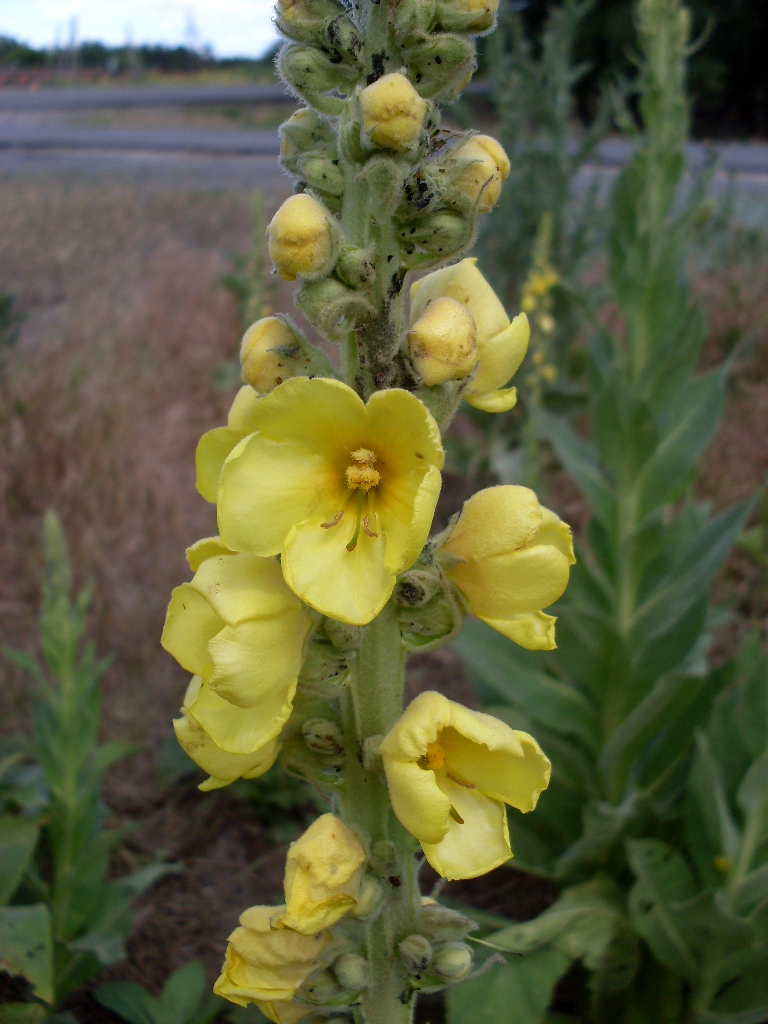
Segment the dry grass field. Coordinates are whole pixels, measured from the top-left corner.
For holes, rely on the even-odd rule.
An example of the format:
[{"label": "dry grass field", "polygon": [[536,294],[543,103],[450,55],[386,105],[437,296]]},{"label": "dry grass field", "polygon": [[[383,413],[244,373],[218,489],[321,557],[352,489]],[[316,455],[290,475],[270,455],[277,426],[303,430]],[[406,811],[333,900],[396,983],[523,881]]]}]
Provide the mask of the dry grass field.
[{"label": "dry grass field", "polygon": [[[90,632],[100,653],[115,656],[105,681],[104,734],[136,742],[139,752],[110,773],[107,796],[119,819],[138,822],[117,871],[160,853],[185,864],[184,874],[167,878],[149,896],[132,941],[130,962],[112,973],[157,988],[170,970],[198,954],[213,972],[236,914],[250,902],[274,900],[281,884],[283,853],[227,794],[202,796],[189,786],[162,789],[157,781],[154,758],[183,694],[184,674],[158,645],[169,590],[187,575],[184,546],[215,529],[214,515],[194,491],[194,449],[201,432],[223,421],[230,397],[214,388],[215,369],[235,354],[241,333],[235,301],[217,282],[231,268],[226,253],[249,249],[251,196],[247,190],[200,191],[46,178],[0,178],[0,288],[14,291],[26,316],[18,348],[0,367],[0,643],[33,649],[41,562],[41,521],[47,508],[59,511],[70,539],[77,581],[96,583]],[[768,256],[758,254],[699,282],[712,319],[711,358],[724,356],[736,335],[749,335],[752,346],[739,365],[724,424],[702,467],[700,491],[720,505],[751,494],[768,471]],[[768,608],[764,577],[744,554],[736,554],[718,585],[723,598],[739,608],[741,627]],[[0,700],[3,732],[23,727],[26,711],[25,682],[16,670],[2,662]],[[416,666],[414,687],[438,671],[455,687],[462,686],[458,664],[449,655]],[[495,903],[520,900],[516,876],[502,870],[483,884]],[[81,1022],[112,1016],[90,1004],[76,1007]],[[279,190],[264,197],[268,216],[279,200]],[[287,310],[291,291],[282,286],[276,300]]]}]

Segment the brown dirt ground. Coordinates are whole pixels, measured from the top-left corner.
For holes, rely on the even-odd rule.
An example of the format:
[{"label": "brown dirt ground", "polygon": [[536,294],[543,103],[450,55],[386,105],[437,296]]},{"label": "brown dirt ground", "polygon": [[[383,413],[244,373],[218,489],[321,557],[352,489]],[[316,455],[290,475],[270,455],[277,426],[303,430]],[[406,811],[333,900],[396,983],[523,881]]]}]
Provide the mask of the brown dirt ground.
[{"label": "brown dirt ground", "polygon": [[[212,976],[219,966],[225,938],[243,907],[280,898],[285,848],[269,840],[270,816],[228,793],[200,795],[191,783],[159,786],[154,760],[183,692],[186,677],[158,645],[169,590],[187,576],[184,546],[214,530],[214,515],[194,491],[193,452],[201,432],[224,421],[230,397],[213,387],[214,370],[236,352],[240,331],[234,300],[216,282],[230,269],[226,252],[248,250],[250,196],[246,191],[184,192],[112,182],[102,183],[0,178],[0,284],[18,293],[20,308],[28,314],[18,351],[0,369],[0,638],[28,651],[34,647],[41,558],[41,517],[50,506],[60,512],[71,543],[77,580],[97,585],[89,629],[99,651],[115,658],[105,680],[104,736],[135,741],[141,750],[109,772],[106,795],[117,821],[137,823],[115,868],[124,871],[160,854],[184,864],[184,872],[161,880],[141,906],[127,961],[108,975],[136,980],[157,991],[170,970],[200,955]],[[768,469],[768,261],[756,260],[701,282],[702,295],[712,314],[711,356],[723,355],[736,332],[751,334],[752,348],[735,377],[722,427],[702,466],[700,491],[719,505],[751,494]],[[484,909],[521,918],[533,916],[551,901],[551,892],[506,868],[480,880],[453,887],[450,893]],[[738,552],[729,562],[717,591],[747,619],[766,613],[766,587],[752,561]],[[456,655],[446,651],[413,659],[408,692],[435,686],[470,704],[473,697]],[[0,713],[4,732],[24,728],[27,702],[25,681],[12,666],[1,664]],[[553,502],[568,519],[583,521],[583,505],[566,485],[554,490]],[[440,506],[442,520],[458,508],[466,493],[464,481],[448,479]],[[72,1004],[83,1022],[115,1019],[84,995]],[[439,1002],[425,1002],[421,1019],[442,1020]],[[281,286],[274,305],[288,310],[290,291]],[[272,816],[292,817],[298,830],[304,811],[272,812]],[[266,196],[268,212],[279,197]]]}]

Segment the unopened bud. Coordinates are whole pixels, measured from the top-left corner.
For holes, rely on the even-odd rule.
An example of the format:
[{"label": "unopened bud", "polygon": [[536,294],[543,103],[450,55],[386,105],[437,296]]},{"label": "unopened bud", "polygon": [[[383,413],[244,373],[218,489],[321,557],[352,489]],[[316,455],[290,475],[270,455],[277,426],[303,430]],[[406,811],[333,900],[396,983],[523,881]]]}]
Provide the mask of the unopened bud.
[{"label": "unopened bud", "polygon": [[431,964],[431,971],[447,981],[460,981],[468,974],[472,966],[472,954],[470,950],[463,942],[449,942],[435,949]]},{"label": "unopened bud", "polygon": [[415,933],[401,940],[398,944],[398,951],[409,973],[418,976],[424,973],[429,966],[433,955],[432,945],[425,936]]},{"label": "unopened bud", "polygon": [[341,955],[334,963],[332,969],[342,988],[354,993],[363,991],[369,985],[369,964],[362,956],[352,953],[347,953]]},{"label": "unopened bud", "polygon": [[413,569],[401,575],[398,579],[394,594],[396,602],[403,607],[420,607],[427,603],[435,594],[439,586],[439,581],[434,574],[423,570]]},{"label": "unopened bud", "polygon": [[278,69],[285,82],[308,103],[330,116],[340,113],[344,109],[345,101],[338,97],[323,96],[333,90],[338,90],[345,93],[351,91],[359,76],[359,71],[341,63],[334,63],[332,59],[324,56],[314,47],[291,45],[282,48],[278,57]]},{"label": "unopened bud", "polygon": [[452,380],[461,380],[468,376],[477,364],[476,340],[477,334],[474,319],[464,304],[456,299],[443,296],[430,301],[421,315],[412,325],[407,337],[409,356],[416,372],[426,386],[434,386]]},{"label": "unopened bud", "polygon": [[477,930],[477,924],[459,912],[439,904],[432,900],[423,899],[421,911],[419,917],[419,925],[434,942],[444,942],[461,939],[471,932]]},{"label": "unopened bud", "polygon": [[344,179],[343,174],[338,165],[338,161],[327,156],[310,152],[299,157],[296,163],[297,171],[308,185],[315,189],[333,196],[342,196],[344,189]]},{"label": "unopened bud", "polygon": [[379,906],[383,897],[381,885],[368,875],[362,881],[354,906],[348,912],[348,916],[357,919],[363,919],[369,917]]},{"label": "unopened bud", "polygon": [[486,32],[493,27],[499,7],[499,0],[437,0],[436,11],[436,21],[440,28],[449,31],[464,32],[472,34]]},{"label": "unopened bud", "polygon": [[359,97],[364,129],[373,144],[399,152],[408,152],[418,143],[429,105],[414,88],[409,79],[399,72],[385,75],[362,90]]},{"label": "unopened bud", "polygon": [[502,146],[492,137],[485,135],[474,135],[452,151],[452,161],[467,163],[452,179],[452,186],[472,203],[476,203],[480,212],[485,213],[490,211],[498,201],[502,183],[508,175],[510,170],[509,160]]},{"label": "unopened bud", "polygon": [[271,316],[257,321],[246,331],[241,344],[240,359],[244,380],[259,393],[268,393],[285,380],[294,375],[286,354],[278,351],[283,348],[289,352],[294,348],[297,356],[300,350],[296,343],[297,339],[294,333],[282,319],[276,316]]},{"label": "unopened bud", "polygon": [[304,722],[301,727],[302,736],[307,747],[315,753],[330,755],[339,755],[343,750],[344,744],[342,731],[337,724],[326,719],[314,718]]},{"label": "unopened bud", "polygon": [[349,660],[344,654],[329,643],[315,641],[309,644],[300,675],[300,680],[306,683],[318,685],[327,685],[343,681],[349,669]]},{"label": "unopened bud", "polygon": [[360,316],[374,316],[374,310],[361,293],[349,288],[333,277],[303,285],[297,293],[296,301],[310,322],[319,328],[325,335],[333,340],[339,340],[340,330]]},{"label": "unopened bud", "polygon": [[344,9],[334,0],[277,0],[275,7],[276,23],[280,31],[290,38],[302,41],[311,42],[324,35],[326,24]]},{"label": "unopened bud", "polygon": [[459,214],[441,211],[406,225],[400,229],[399,236],[406,252],[413,252],[417,248],[431,254],[454,255],[467,244],[471,236],[471,227],[466,218]]},{"label": "unopened bud", "polygon": [[395,32],[401,45],[407,44],[410,38],[421,39],[432,28],[434,16],[435,0],[400,0],[392,9],[392,15]]},{"label": "unopened bud", "polygon": [[362,627],[350,625],[327,617],[324,624],[325,633],[335,648],[345,651],[358,649],[362,645],[363,631]]},{"label": "unopened bud", "polygon": [[281,141],[280,155],[283,166],[292,173],[298,173],[298,159],[305,153],[320,153],[335,155],[335,140],[329,123],[309,108],[303,107],[296,111],[279,129]]},{"label": "unopened bud", "polygon": [[475,66],[475,48],[469,40],[453,34],[439,34],[433,36],[419,46],[407,51],[406,58],[409,74],[421,95],[427,98],[446,100],[457,99],[473,74]]},{"label": "unopened bud", "polygon": [[286,200],[278,210],[269,225],[268,234],[269,253],[278,274],[286,280],[295,280],[297,276],[311,276],[330,270],[335,258],[335,227],[331,216],[322,204],[304,192]]},{"label": "unopened bud", "polygon": [[370,250],[347,246],[341,249],[336,268],[336,272],[340,278],[354,288],[360,288],[364,286],[373,278],[375,272]]},{"label": "unopened bud", "polygon": [[301,986],[299,993],[301,997],[319,1005],[326,1005],[335,1000],[341,993],[340,985],[330,970],[325,969],[315,973]]}]

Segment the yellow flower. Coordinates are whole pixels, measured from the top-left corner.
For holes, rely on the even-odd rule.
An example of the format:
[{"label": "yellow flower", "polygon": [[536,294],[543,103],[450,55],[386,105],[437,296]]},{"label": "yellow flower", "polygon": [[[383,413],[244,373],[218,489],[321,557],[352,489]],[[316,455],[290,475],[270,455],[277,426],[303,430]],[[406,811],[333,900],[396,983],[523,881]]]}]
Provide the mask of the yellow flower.
[{"label": "yellow flower", "polygon": [[531,735],[513,729],[489,715],[469,710],[434,691],[423,692],[413,701],[387,735],[380,748],[393,808],[402,825],[421,843],[427,861],[442,877],[453,879],[477,877],[506,862],[511,856],[505,803],[525,813],[534,809],[541,792],[549,785],[550,763]]},{"label": "yellow flower", "polygon": [[292,1000],[296,991],[313,972],[324,965],[322,954],[333,939],[327,931],[313,937],[301,935],[289,929],[275,928],[272,921],[286,909],[281,906],[257,906],[247,909],[240,917],[240,927],[236,928],[229,937],[222,973],[213,987],[215,993],[241,1006],[254,1002],[270,1004],[287,1003]]},{"label": "yellow flower", "polygon": [[292,375],[292,370],[284,356],[274,350],[278,348],[294,346],[296,342],[294,334],[280,317],[271,316],[259,320],[246,331],[241,343],[240,360],[244,377],[248,384],[258,393],[267,393]]},{"label": "yellow flower", "polygon": [[[217,696],[199,676],[194,676],[189,685],[182,708],[182,717],[172,722],[179,743],[191,759],[211,776],[198,787],[204,791],[221,788],[240,778],[253,779],[265,774],[274,764],[280,749],[279,739],[274,738],[259,746],[263,725],[261,708],[242,709]],[[226,742],[228,747],[245,748],[240,751],[224,749],[211,734]]]},{"label": "yellow flower", "polygon": [[429,105],[417,92],[407,77],[400,73],[394,72],[383,76],[361,91],[360,100],[364,130],[376,145],[399,152],[407,152],[418,142]]},{"label": "yellow flower", "polygon": [[440,550],[449,556],[444,565],[446,575],[462,593],[471,611],[489,625],[522,646],[532,650],[554,649],[554,618],[540,610],[556,601],[565,590],[574,558],[570,528],[552,512],[540,505],[534,492],[525,487],[506,485],[480,490],[466,502],[457,521]]},{"label": "yellow flower", "polygon": [[503,148],[498,141],[487,135],[473,135],[452,151],[453,159],[457,161],[472,161],[469,165],[453,178],[453,185],[471,201],[476,202],[479,212],[486,213],[493,209],[500,195],[502,182],[507,178],[510,170],[509,160]]},{"label": "yellow flower", "polygon": [[285,280],[295,280],[297,276],[314,276],[330,269],[336,252],[334,221],[324,206],[305,192],[288,198],[276,212],[268,228],[268,243],[269,255],[278,274]]},{"label": "yellow flower", "polygon": [[255,1004],[266,1018],[276,1024],[296,1024],[311,1014],[315,1013],[316,1008],[296,1000],[282,1001],[275,1000],[267,1001],[256,1000]]},{"label": "yellow flower", "polygon": [[353,625],[368,624],[391,596],[396,576],[415,562],[428,536],[441,483],[440,470],[444,458],[438,428],[428,411],[411,393],[396,389],[374,393],[366,406],[350,387],[332,379],[293,377],[260,401],[254,414],[255,433],[241,442],[224,463],[219,490],[218,511],[221,536],[229,548],[262,556],[280,554],[285,581],[302,600],[325,615]]},{"label": "yellow flower", "polygon": [[198,444],[196,454],[196,486],[198,491],[205,500],[215,504],[221,470],[225,459],[242,438],[253,432],[252,416],[260,396],[249,385],[245,385],[238,391],[228,415],[227,426],[215,428],[204,433]]},{"label": "yellow flower", "polygon": [[464,304],[448,296],[441,296],[428,302],[420,316],[412,323],[408,336],[409,354],[414,367],[425,385],[432,386],[452,380],[461,380],[470,374],[477,364],[476,327],[473,317]]},{"label": "yellow flower", "polygon": [[354,833],[335,815],[328,813],[318,818],[297,841],[291,844],[287,857],[285,879],[286,913],[275,923],[305,935],[313,935],[333,925],[355,905],[362,875],[365,853]]},{"label": "yellow flower", "polygon": [[[260,709],[247,748],[232,752],[250,752],[276,736],[289,715],[303,658],[303,646],[312,621],[284,580],[275,558],[261,558],[248,554],[222,554],[206,559],[198,568],[191,582],[183,584],[173,591],[162,636],[162,645],[186,670],[207,680],[206,691],[242,708]],[[217,729],[213,739],[224,746],[221,734]]]},{"label": "yellow flower", "polygon": [[512,408],[516,401],[516,389],[504,387],[520,366],[527,350],[530,331],[526,316],[520,313],[511,323],[501,303],[488,283],[476,266],[476,258],[467,258],[454,265],[438,270],[411,285],[411,322],[416,323],[430,304],[441,297],[451,298],[464,305],[475,323],[478,366],[474,378],[463,393],[463,397],[472,405],[487,412],[504,412]]}]

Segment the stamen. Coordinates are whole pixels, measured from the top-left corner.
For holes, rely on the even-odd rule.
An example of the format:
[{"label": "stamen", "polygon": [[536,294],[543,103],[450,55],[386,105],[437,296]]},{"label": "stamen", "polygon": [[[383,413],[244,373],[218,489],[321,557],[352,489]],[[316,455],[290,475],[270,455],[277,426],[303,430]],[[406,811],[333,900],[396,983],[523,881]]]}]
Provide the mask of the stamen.
[{"label": "stamen", "polygon": [[349,552],[353,551],[357,545],[361,528],[362,510],[364,495],[364,490],[358,490],[355,527],[352,537],[346,547]]},{"label": "stamen", "polygon": [[451,806],[449,811],[450,815],[457,823],[461,824],[465,823],[463,818],[459,814],[453,806]]},{"label": "stamen", "polygon": [[469,789],[474,789],[477,787],[454,770],[449,768],[446,772],[447,777],[462,787]]},{"label": "stamen", "polygon": [[378,534],[370,528],[368,516],[362,516],[362,526],[363,530],[369,537],[376,538],[378,537]]},{"label": "stamen", "polygon": [[324,523],[320,524],[322,529],[329,529],[333,527],[339,523],[342,518],[344,514],[344,509],[342,508],[331,521]]}]

